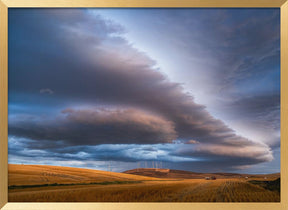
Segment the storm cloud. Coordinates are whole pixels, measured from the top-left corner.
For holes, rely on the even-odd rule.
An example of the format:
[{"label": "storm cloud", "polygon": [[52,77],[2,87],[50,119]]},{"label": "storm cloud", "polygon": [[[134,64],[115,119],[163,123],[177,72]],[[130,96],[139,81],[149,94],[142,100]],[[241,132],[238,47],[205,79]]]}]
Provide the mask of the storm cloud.
[{"label": "storm cloud", "polygon": [[177,138],[173,123],[159,117],[139,111],[131,109],[123,110],[108,110],[104,109],[92,110],[79,110],[67,109],[62,111],[62,116],[50,119],[27,116],[22,118],[18,116],[15,120],[12,120],[9,132],[12,135],[19,136],[35,140],[57,141],[58,140],[74,145],[88,145],[122,143],[122,144],[137,143],[144,143],[148,144],[159,143],[167,143]]},{"label": "storm cloud", "polygon": [[[74,13],[65,9],[64,16],[49,16],[50,12],[42,12],[34,11],[21,21],[24,21],[23,25],[29,25],[30,18],[34,18],[35,12],[40,20],[56,20],[59,25],[50,28],[51,35],[43,34],[42,28],[47,26],[46,22],[40,22],[33,26],[37,27],[33,34],[39,33],[36,43],[52,42],[57,51],[58,55],[52,63],[48,62],[52,56],[49,48],[42,49],[44,55],[37,56],[39,45],[34,49],[31,42],[31,53],[26,57],[34,60],[28,65],[29,75],[36,79],[33,83],[28,80],[23,79],[23,75],[15,72],[28,67],[21,62],[10,62],[18,68],[11,67],[9,74],[9,79],[13,85],[10,90],[22,92],[35,89],[41,86],[49,85],[57,94],[57,100],[79,103],[93,103],[110,106],[134,106],[157,113],[175,124],[175,129],[179,139],[189,139],[194,138],[200,141],[232,141],[238,141],[232,129],[228,128],[223,122],[212,117],[206,110],[204,106],[195,103],[192,96],[184,92],[180,84],[171,82],[162,74],[153,67],[153,62],[146,56],[129,45],[127,41],[120,37],[111,36],[115,31],[110,31],[106,29],[105,21],[94,17],[87,18],[87,14],[78,11]],[[62,39],[55,38],[54,33],[67,36],[69,41],[63,43]],[[12,38],[11,43],[12,53],[19,54],[16,44]],[[87,31],[85,25],[92,22],[97,28]],[[14,134],[13,124],[10,124],[10,135],[21,135],[20,130]],[[73,22],[68,18],[72,15],[78,22]],[[126,60],[130,52],[133,52],[133,58]],[[34,39],[26,37],[28,41],[35,42]],[[89,39],[92,32],[95,39]],[[23,125],[30,125],[24,119]],[[98,25],[107,30],[97,29]],[[125,55],[122,54],[122,49],[125,49]],[[48,138],[56,139],[52,135]],[[77,130],[77,125],[72,128]],[[98,38],[98,30],[101,32]],[[77,31],[76,35],[71,31]],[[34,61],[36,55],[38,59]],[[85,63],[80,61],[85,59]],[[37,100],[37,96],[32,100]],[[50,36],[54,39],[49,40]]]}]

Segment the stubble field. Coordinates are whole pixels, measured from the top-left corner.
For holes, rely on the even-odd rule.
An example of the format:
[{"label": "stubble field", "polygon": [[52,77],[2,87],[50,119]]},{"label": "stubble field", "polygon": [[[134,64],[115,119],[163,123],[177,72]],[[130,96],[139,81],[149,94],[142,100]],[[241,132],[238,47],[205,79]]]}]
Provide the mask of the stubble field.
[{"label": "stubble field", "polygon": [[31,166],[9,165],[9,202],[42,202],[70,202],[74,201],[85,202],[280,202],[280,193],[276,191],[266,189],[262,186],[257,184],[253,184],[247,180],[238,178],[220,179],[213,180],[197,179],[164,179],[135,175],[120,173],[63,167],[45,166]]}]

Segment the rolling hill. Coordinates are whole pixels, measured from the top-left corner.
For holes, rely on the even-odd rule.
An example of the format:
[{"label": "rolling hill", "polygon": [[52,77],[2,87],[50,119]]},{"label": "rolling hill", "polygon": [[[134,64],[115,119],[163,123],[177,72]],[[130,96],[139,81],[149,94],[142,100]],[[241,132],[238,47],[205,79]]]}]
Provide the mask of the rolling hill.
[{"label": "rolling hill", "polygon": [[110,172],[98,170],[78,168],[64,167],[59,166],[39,165],[25,165],[9,164],[8,169],[8,186],[38,185],[53,184],[58,183],[65,184],[88,183],[97,183],[122,181],[122,182],[126,181],[153,180],[159,180],[156,178],[122,173]]},{"label": "rolling hill", "polygon": [[266,179],[275,179],[280,177],[280,173],[270,174],[258,174],[260,175],[254,174],[247,174],[227,173],[201,173],[186,171],[180,170],[166,169],[146,168],[138,168],[136,169],[128,170],[123,172],[123,173],[136,175],[152,177],[159,178],[170,178],[191,179],[203,179],[206,177],[210,177],[214,176],[218,179],[229,178],[244,178],[248,177],[248,179],[252,179],[251,178],[255,179],[260,178],[262,179],[266,177]]}]

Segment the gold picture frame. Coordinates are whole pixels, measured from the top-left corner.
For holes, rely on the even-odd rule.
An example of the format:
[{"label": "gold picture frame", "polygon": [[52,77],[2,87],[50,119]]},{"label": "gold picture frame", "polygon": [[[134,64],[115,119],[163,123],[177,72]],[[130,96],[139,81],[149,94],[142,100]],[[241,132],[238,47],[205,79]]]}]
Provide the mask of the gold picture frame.
[{"label": "gold picture frame", "polygon": [[[36,210],[43,209],[83,209],[87,210],[91,209],[122,210],[133,209],[144,210],[159,209],[157,210],[166,209],[172,210],[180,209],[184,210],[193,209],[207,210],[218,209],[244,209],[249,210],[253,209],[270,210],[274,209],[283,210],[288,210],[288,114],[288,26],[288,0],[243,0],[239,1],[227,0],[159,0],[112,0],[110,1],[100,0],[9,0],[0,0],[0,51],[0,145],[0,208],[4,210],[13,209],[13,210],[22,209]],[[25,202],[27,203],[8,202],[8,107],[8,8],[16,8],[58,7],[115,7],[113,8],[122,7],[143,7],[216,7],[231,8],[235,7],[246,8],[251,7],[263,8],[267,7],[280,8],[281,16],[281,202],[277,203],[114,203],[35,203]]]}]

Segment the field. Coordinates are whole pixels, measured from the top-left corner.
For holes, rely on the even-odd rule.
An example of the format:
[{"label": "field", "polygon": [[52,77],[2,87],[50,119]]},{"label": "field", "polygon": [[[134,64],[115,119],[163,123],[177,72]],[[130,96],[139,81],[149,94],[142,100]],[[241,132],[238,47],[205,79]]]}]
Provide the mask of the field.
[{"label": "field", "polygon": [[76,201],[83,202],[280,202],[280,192],[270,187],[278,183],[274,181],[276,174],[269,176],[260,175],[253,178],[239,178],[225,178],[225,174],[215,180],[195,179],[163,178],[159,178],[123,173],[119,173],[86,169],[50,166],[9,165],[9,202],[23,202],[27,201],[34,202],[40,201],[47,202],[62,202]]}]

